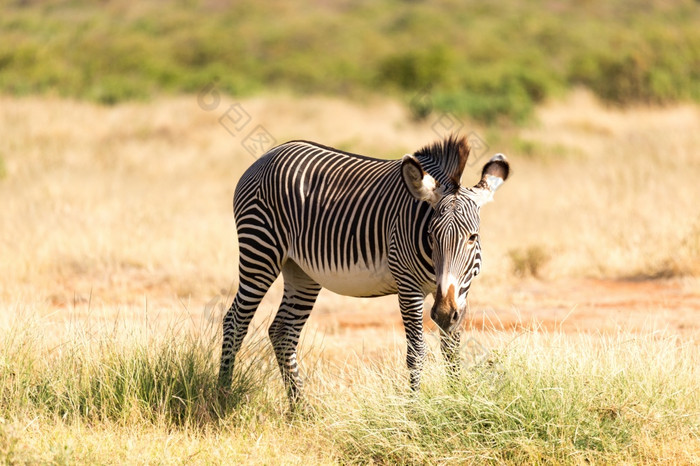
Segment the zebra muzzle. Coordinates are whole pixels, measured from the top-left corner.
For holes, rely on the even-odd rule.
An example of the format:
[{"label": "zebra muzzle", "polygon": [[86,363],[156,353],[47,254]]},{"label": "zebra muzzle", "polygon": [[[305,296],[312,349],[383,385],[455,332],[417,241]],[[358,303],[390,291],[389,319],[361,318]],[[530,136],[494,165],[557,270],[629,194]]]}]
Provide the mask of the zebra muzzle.
[{"label": "zebra muzzle", "polygon": [[441,287],[438,286],[435,301],[430,313],[431,319],[444,331],[450,333],[461,323],[461,313],[457,305],[455,298],[455,293],[454,286],[451,284],[446,293],[443,294]]}]

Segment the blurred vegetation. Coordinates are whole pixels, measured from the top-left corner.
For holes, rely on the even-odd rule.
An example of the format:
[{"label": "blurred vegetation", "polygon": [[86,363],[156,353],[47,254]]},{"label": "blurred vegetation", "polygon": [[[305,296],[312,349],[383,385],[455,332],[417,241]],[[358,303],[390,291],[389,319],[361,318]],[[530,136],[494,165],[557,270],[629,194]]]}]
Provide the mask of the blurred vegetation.
[{"label": "blurred vegetation", "polygon": [[539,245],[535,245],[526,248],[516,249],[511,249],[508,253],[512,263],[512,268],[513,272],[516,276],[523,277],[531,276],[535,278],[540,278],[541,270],[550,260],[550,256],[545,247]]},{"label": "blurred vegetation", "polygon": [[250,94],[269,89],[301,93],[324,93],[356,96],[369,92],[388,93],[413,103],[418,95],[428,95],[414,110],[418,119],[434,111],[451,111],[487,122],[527,119],[536,103],[578,84],[588,87],[604,100],[618,104],[700,100],[700,10],[693,1],[584,1],[480,2],[475,0],[401,1],[392,0],[269,2],[212,0],[206,1],[33,1],[2,2],[0,21],[0,92],[17,95],[43,93],[89,99],[107,104],[134,99],[146,99],[158,93],[196,92],[213,81],[222,90],[235,95]]}]

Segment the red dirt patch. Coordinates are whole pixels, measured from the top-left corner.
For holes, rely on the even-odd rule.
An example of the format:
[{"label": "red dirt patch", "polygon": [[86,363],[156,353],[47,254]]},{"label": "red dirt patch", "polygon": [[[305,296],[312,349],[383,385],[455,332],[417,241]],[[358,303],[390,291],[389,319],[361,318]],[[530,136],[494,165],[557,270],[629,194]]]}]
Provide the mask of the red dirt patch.
[{"label": "red dirt patch", "polygon": [[[688,336],[700,333],[700,290],[696,283],[677,280],[656,281],[564,280],[551,282],[535,281],[524,281],[494,289],[483,286],[470,297],[470,314],[465,320],[465,327],[474,330],[510,330],[524,328],[541,328],[551,331],[600,333],[605,334],[619,331],[644,332],[663,329]],[[379,306],[357,306],[356,310],[345,306],[325,306],[321,302],[314,319],[321,329],[337,329],[360,330],[371,328],[403,328],[396,299],[388,299]],[[425,326],[431,329],[435,326],[426,312],[424,318]]]}]

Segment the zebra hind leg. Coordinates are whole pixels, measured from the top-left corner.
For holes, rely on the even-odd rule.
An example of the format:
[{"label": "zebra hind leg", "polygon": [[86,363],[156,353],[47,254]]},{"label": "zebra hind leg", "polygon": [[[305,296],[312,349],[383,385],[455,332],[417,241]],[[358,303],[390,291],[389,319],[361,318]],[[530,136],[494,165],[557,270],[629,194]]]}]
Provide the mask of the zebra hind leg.
[{"label": "zebra hind leg", "polygon": [[288,261],[284,266],[282,271],[284,279],[284,295],[278,311],[269,329],[269,334],[289,399],[292,412],[303,405],[302,394],[303,383],[299,373],[297,358],[297,346],[301,332],[311,312],[317,297],[321,289],[320,285],[312,279],[292,261]]},{"label": "zebra hind leg", "polygon": [[219,374],[219,387],[225,390],[230,389],[235,358],[247,333],[251,321],[262,299],[278,275],[280,268],[272,262],[264,269],[260,268],[260,263],[255,264],[259,270],[250,267],[246,257],[241,254],[240,281],[239,288],[231,306],[225,315],[223,321],[223,336],[221,360]]}]

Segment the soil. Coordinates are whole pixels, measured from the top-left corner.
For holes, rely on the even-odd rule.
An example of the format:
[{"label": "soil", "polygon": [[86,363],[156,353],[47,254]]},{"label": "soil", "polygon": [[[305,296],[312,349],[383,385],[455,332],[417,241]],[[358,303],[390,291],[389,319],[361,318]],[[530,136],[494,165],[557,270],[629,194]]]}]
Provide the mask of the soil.
[{"label": "soil", "polygon": [[[700,289],[696,282],[679,280],[614,281],[591,280],[524,281],[501,287],[472,292],[469,314],[465,320],[464,327],[473,330],[513,330],[537,328],[568,333],[584,332],[606,334],[622,331],[635,333],[666,332],[688,336],[700,335]],[[379,303],[367,303],[359,299],[357,306],[339,305],[334,301],[320,299],[312,318],[321,330],[355,330],[386,327],[402,328],[396,297],[386,297]],[[424,321],[427,329],[435,329],[426,311]],[[432,304],[429,297],[426,308]]]}]

